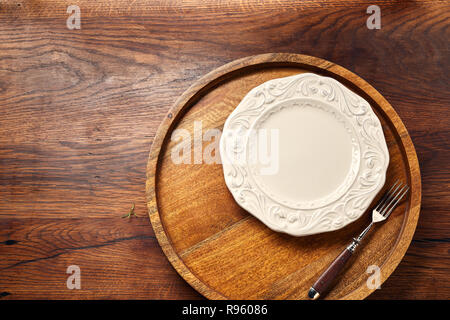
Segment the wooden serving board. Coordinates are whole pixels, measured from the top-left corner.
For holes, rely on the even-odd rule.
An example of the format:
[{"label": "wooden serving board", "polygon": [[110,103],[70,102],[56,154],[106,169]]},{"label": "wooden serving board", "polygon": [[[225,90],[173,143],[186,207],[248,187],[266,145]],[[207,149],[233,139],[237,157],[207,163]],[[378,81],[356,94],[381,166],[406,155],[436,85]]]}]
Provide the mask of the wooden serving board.
[{"label": "wooden serving board", "polygon": [[[334,287],[325,298],[332,299],[363,299],[373,292],[366,284],[369,275],[366,271],[369,265],[378,265],[381,270],[381,281],[386,280],[400,262],[410,243],[418,221],[421,199],[421,183],[419,165],[413,144],[405,127],[397,114],[383,96],[361,78],[340,66],[318,58],[295,54],[264,54],[234,61],[209,73],[188,89],[178,100],[161,125],[154,140],[148,161],[146,190],[149,213],[152,225],[162,249],[176,270],[189,284],[206,297],[212,299],[307,299],[308,289],[320,274],[343,249],[369,222],[370,217],[368,213],[353,223],[338,231],[303,237],[294,237],[272,231],[258,220],[237,205],[225,185],[221,164],[194,163],[194,154],[191,154],[193,164],[176,164],[172,161],[171,150],[180,141],[171,141],[171,134],[176,129],[186,129],[191,135],[194,147],[194,121],[201,121],[203,132],[209,129],[222,130],[225,120],[249,90],[271,79],[307,72],[333,77],[364,98],[371,104],[382,124],[390,155],[390,161],[385,188],[399,178],[407,182],[411,187],[408,199],[396,208],[387,222],[376,226],[353,257],[342,275],[337,279]],[[203,142],[203,151],[211,142]]]}]

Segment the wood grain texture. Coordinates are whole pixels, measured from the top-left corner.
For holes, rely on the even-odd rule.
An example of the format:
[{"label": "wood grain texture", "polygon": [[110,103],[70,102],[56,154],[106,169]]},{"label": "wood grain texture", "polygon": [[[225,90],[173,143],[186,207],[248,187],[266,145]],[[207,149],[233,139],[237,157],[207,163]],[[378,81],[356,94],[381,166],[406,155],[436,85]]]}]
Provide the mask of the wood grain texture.
[{"label": "wood grain texture", "polygon": [[[286,1],[168,1],[77,1],[82,13],[82,30],[66,29],[67,7],[72,1],[25,1],[3,0],[0,5],[0,295],[3,299],[26,298],[201,298],[171,267],[158,245],[147,217],[144,191],[146,162],[151,144],[160,123],[179,96],[198,79],[215,68],[242,57],[269,52],[295,52],[317,56],[334,62],[358,74],[378,90],[394,107],[407,127],[416,148],[421,167],[423,190],[421,217],[411,245],[401,264],[383,286],[369,297],[374,299],[429,298],[450,298],[449,255],[450,151],[449,69],[450,57],[448,45],[450,8],[448,1]],[[67,290],[65,270],[70,263],[80,265],[82,272],[82,290]],[[382,30],[366,29],[366,7],[378,3],[382,12]],[[127,212],[134,201],[139,218],[128,221],[119,217]]]},{"label": "wood grain texture", "polygon": [[[421,197],[421,180],[416,153],[408,132],[392,107],[378,92],[361,78],[340,66],[319,58],[296,54],[273,53],[254,56],[237,60],[215,70],[204,76],[183,93],[160,126],[152,145],[147,168],[147,191],[149,214],[157,238],[169,260],[181,276],[204,296],[214,299],[306,299],[309,288],[356,234],[366,226],[369,215],[338,231],[298,238],[277,233],[269,229],[235,203],[225,184],[221,165],[203,163],[179,164],[172,161],[172,152],[181,141],[171,138],[176,129],[190,133],[189,145],[195,145],[195,122],[201,122],[203,131],[214,129],[222,130],[226,119],[248,92],[253,88],[269,80],[306,72],[313,72],[339,80],[370,103],[381,122],[389,151],[390,163],[387,171],[385,189],[398,180],[407,181],[410,187],[408,201],[395,210],[388,223],[383,224],[365,245],[364,252],[355,254],[352,265],[339,277],[339,281],[326,297],[333,299],[363,299],[372,292],[366,285],[368,275],[365,271],[369,265],[378,265],[381,270],[381,282],[385,281],[400,262],[410,243],[418,220]],[[190,150],[190,160],[194,159],[196,150]],[[203,143],[203,150],[213,142],[207,141]]]}]

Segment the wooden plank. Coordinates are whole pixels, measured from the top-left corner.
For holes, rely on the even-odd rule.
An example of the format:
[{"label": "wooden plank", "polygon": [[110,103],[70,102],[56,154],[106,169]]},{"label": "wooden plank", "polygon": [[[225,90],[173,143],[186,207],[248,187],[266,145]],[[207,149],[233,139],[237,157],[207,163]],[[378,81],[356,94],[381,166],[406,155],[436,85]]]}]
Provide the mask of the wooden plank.
[{"label": "wooden plank", "polygon": [[[448,69],[450,61],[447,39],[450,10],[447,1],[392,2],[388,1],[273,1],[222,2],[193,0],[185,1],[76,1],[82,12],[82,30],[69,31],[65,24],[68,1],[27,1],[5,0],[0,5],[0,217],[2,241],[12,240],[11,229],[2,227],[14,218],[31,235],[41,222],[40,218],[61,220],[60,230],[56,225],[53,240],[56,249],[65,249],[62,233],[73,218],[82,220],[81,228],[92,236],[78,246],[98,245],[105,233],[123,223],[129,228],[126,237],[140,236],[142,229],[121,219],[112,226],[105,222],[126,213],[135,201],[137,214],[145,215],[145,167],[150,147],[158,126],[173,103],[193,82],[211,70],[237,58],[265,52],[297,52],[321,57],[341,65],[358,74],[376,88],[394,107],[407,127],[416,147],[421,167],[423,187],[422,213],[413,243],[404,260],[379,292],[370,297],[379,298],[450,298],[448,261],[445,256],[449,249],[448,236],[450,221],[448,212],[450,176],[449,129],[450,122]],[[124,276],[126,267],[103,276],[102,284],[109,288],[108,298],[194,298],[199,296],[170,267],[161,251],[155,247],[140,260],[136,256],[130,260],[129,267],[136,270],[149,268],[145,277],[134,275]],[[12,268],[0,275],[0,292],[10,292],[5,298],[69,298],[75,295],[80,298],[106,297],[100,285],[94,290],[77,292],[64,289],[66,261],[56,260],[65,257],[73,264],[75,251],[59,257],[42,260],[31,276],[25,278],[21,268],[32,268],[34,262]],[[129,255],[129,247],[121,243],[114,252],[109,246],[83,250],[90,271],[99,265],[114,264]],[[46,240],[35,236],[21,239],[20,246],[31,246],[23,255],[15,252],[14,245],[0,244],[0,257],[8,256],[25,261],[46,256]],[[378,4],[382,11],[382,30],[366,29],[366,7]],[[93,249],[103,258],[86,258]],[[159,275],[157,282],[152,282],[151,274]],[[60,279],[47,286],[53,277]],[[152,284],[145,288],[142,281]],[[56,270],[46,275],[44,270]]]}]

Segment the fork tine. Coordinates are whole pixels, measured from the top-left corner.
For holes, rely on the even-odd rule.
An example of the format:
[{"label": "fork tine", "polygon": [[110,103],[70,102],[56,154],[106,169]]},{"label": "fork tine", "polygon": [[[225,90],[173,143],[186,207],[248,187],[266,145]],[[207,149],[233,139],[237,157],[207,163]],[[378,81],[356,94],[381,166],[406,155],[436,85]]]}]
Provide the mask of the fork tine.
[{"label": "fork tine", "polygon": [[383,195],[381,199],[378,203],[374,210],[378,211],[379,213],[379,208],[384,205],[385,202],[394,188],[399,182],[399,180],[397,180],[391,188]]},{"label": "fork tine", "polygon": [[[399,197],[392,206],[387,213],[384,214],[385,218],[387,219],[393,210],[402,198],[406,195],[409,190],[409,186],[405,185],[406,189],[401,195],[399,194],[400,196]],[[402,191],[404,189],[403,187]]]},{"label": "fork tine", "polygon": [[403,192],[403,191],[409,186],[405,185],[393,195],[391,200],[387,206],[385,207],[381,213],[384,216],[388,211],[391,207],[391,206],[400,196]]},{"label": "fork tine", "polygon": [[403,191],[405,187],[408,187],[405,185],[402,184],[404,183],[400,183],[400,184],[394,191],[391,195],[391,196],[387,204],[380,210],[380,214],[384,216],[384,215],[388,210],[390,206]]},{"label": "fork tine", "polygon": [[387,197],[382,205],[377,211],[382,215],[385,209],[396,194],[400,187],[402,187],[402,183],[403,182],[399,181],[395,188],[391,188],[391,190],[387,193]]}]

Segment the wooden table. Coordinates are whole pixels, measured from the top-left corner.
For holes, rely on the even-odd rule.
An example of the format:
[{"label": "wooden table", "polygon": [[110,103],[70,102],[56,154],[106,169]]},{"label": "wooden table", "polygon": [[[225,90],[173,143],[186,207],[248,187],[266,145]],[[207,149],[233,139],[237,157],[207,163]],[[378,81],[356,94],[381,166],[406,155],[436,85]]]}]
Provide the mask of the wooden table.
[{"label": "wooden table", "polygon": [[[179,95],[201,76],[219,66],[241,57],[268,52],[292,52],[312,55],[332,61],[358,74],[383,94],[395,108],[409,130],[416,147],[422,171],[423,195],[422,212],[414,239],[403,261],[381,289],[371,295],[369,299],[415,299],[450,298],[449,272],[450,188],[449,30],[450,6],[449,1],[354,1],[346,3],[339,1],[229,1],[219,4],[211,0],[166,1],[122,0],[34,1],[2,0],[0,4],[0,297],[4,299],[46,298],[81,299],[193,299],[202,298],[177,275],[161,251],[150,224],[145,203],[145,168],[151,143],[160,122]],[[378,5],[381,9],[381,30],[369,30],[366,26],[368,5]],[[81,29],[68,30],[66,8],[74,3],[81,8]],[[77,264],[81,270],[81,289],[68,290],[66,268]],[[134,204],[137,217],[121,218]]]}]

